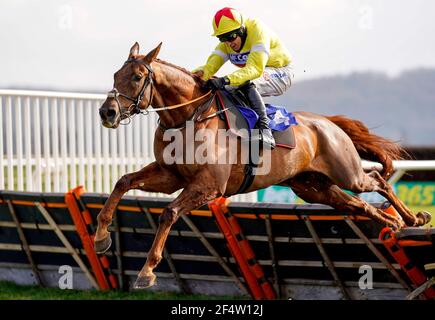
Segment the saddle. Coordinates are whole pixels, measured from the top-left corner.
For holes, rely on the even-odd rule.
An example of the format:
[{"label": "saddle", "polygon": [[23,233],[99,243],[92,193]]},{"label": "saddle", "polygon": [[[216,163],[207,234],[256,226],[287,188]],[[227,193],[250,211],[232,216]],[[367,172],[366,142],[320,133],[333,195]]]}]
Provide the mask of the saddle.
[{"label": "saddle", "polygon": [[[226,123],[229,130],[234,134],[238,136],[242,139],[250,141],[251,137],[251,130],[255,128],[259,117],[249,106],[248,100],[241,91],[237,90],[232,94],[225,90],[216,91],[216,97],[219,115]],[[291,149],[296,148],[296,142],[293,127],[298,124],[293,114],[287,111],[284,107],[276,106],[269,104],[265,104],[270,128],[275,139],[276,147],[281,147]],[[235,194],[243,193],[250,187],[256,175],[256,169],[258,161],[253,161],[251,152],[250,151],[249,162],[245,166],[245,173],[244,180]]]},{"label": "saddle", "polygon": [[[250,133],[252,129],[257,128],[256,124],[259,117],[249,106],[248,100],[241,91],[236,90],[233,94],[225,90],[217,91],[218,111],[221,117],[226,123],[230,131],[243,139],[250,139],[251,136],[246,136],[246,133]],[[295,136],[293,130],[293,126],[298,124],[293,114],[285,109],[285,107],[265,104],[268,118],[270,119],[269,125],[272,131],[277,147],[281,147],[291,149],[295,148],[296,144]]]}]

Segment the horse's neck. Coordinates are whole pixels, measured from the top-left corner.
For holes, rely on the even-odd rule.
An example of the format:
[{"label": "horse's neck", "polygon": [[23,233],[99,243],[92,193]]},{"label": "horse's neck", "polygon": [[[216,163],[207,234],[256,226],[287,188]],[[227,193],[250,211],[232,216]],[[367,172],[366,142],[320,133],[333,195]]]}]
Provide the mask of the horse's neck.
[{"label": "horse's neck", "polygon": [[[155,86],[156,92],[154,93],[153,106],[157,108],[176,105],[188,102],[201,95],[201,91],[199,87],[191,76],[175,67],[159,62],[157,62],[155,69]],[[191,105],[187,105],[179,108],[168,110],[158,111],[161,123],[166,127],[172,127],[180,124],[191,117],[195,108]]]}]

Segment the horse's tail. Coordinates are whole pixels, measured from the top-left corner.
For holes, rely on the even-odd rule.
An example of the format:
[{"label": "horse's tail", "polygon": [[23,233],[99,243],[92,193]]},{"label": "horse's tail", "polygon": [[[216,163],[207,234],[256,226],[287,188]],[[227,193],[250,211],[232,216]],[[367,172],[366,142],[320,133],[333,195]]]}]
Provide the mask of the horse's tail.
[{"label": "horse's tail", "polygon": [[328,119],[338,126],[350,137],[358,152],[361,158],[371,161],[380,162],[383,166],[381,174],[384,178],[388,178],[394,171],[392,160],[399,160],[409,156],[409,155],[401,146],[394,142],[385,138],[372,134],[366,126],[362,122],[342,116],[327,116],[326,118]]}]

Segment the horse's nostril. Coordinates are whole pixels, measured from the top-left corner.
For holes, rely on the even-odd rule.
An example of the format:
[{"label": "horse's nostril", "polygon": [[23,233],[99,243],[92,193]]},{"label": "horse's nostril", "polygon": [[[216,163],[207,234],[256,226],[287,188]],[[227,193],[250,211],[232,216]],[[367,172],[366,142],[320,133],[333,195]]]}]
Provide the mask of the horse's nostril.
[{"label": "horse's nostril", "polygon": [[116,116],[116,111],[112,109],[109,109],[107,112],[107,117],[110,119]]},{"label": "horse's nostril", "polygon": [[116,110],[113,109],[103,108],[99,110],[99,113],[102,120],[113,120],[116,116]]},{"label": "horse's nostril", "polygon": [[106,118],[106,114],[105,110],[101,109],[99,110],[99,114],[101,118],[101,119],[105,120]]}]

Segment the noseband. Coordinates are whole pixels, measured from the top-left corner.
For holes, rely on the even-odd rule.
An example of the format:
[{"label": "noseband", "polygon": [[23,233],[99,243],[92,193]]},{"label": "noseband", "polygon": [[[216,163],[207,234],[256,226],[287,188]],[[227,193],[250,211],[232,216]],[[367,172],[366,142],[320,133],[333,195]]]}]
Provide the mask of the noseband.
[{"label": "noseband", "polygon": [[[144,108],[145,110],[151,105],[151,101],[153,96],[153,82],[152,78],[153,72],[151,66],[139,60],[132,59],[128,59],[124,64],[132,62],[137,62],[145,66],[148,71],[147,77],[145,79],[140,92],[136,98],[127,95],[119,92],[115,86],[111,91],[108,92],[107,97],[115,99],[121,113],[121,116],[125,116],[125,118],[130,118],[132,115],[142,113],[140,106],[140,104],[144,96],[146,88],[151,85],[151,88],[149,96],[148,105]],[[133,102],[128,108],[124,108],[121,104],[118,99],[119,95],[124,98]]]}]

